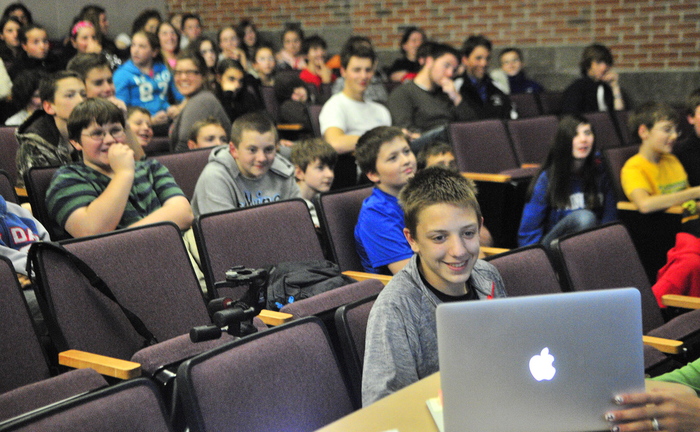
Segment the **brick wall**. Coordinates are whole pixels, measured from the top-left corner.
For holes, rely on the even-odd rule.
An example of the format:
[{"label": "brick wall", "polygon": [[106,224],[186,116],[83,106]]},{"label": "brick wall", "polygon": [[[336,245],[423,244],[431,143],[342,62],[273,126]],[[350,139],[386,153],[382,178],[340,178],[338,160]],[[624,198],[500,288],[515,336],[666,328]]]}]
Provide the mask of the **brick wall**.
[{"label": "brick wall", "polygon": [[697,70],[700,66],[700,3],[696,0],[523,0],[486,0],[476,1],[454,0],[373,0],[367,1],[333,0],[167,0],[170,11],[199,11],[204,19],[206,30],[213,32],[225,23],[236,22],[242,17],[251,17],[262,31],[277,31],[285,22],[300,22],[309,34],[318,33],[330,39],[338,32],[344,36],[352,32],[370,36],[379,50],[397,51],[401,29],[407,25],[421,25],[430,37],[458,45],[471,33],[482,33],[491,38],[496,47],[514,45],[527,48],[581,46],[596,40],[609,45],[614,53],[617,65],[621,70],[638,71]]}]

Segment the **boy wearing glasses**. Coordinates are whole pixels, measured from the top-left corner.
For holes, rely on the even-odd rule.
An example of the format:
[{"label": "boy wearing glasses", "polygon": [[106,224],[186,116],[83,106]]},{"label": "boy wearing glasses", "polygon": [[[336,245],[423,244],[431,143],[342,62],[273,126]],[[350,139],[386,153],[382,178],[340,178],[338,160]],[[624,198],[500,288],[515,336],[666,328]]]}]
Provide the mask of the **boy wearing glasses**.
[{"label": "boy wearing glasses", "polygon": [[672,206],[681,204],[685,202],[700,199],[700,187],[689,187],[687,175],[683,167],[672,151],[678,137],[678,115],[675,109],[663,103],[649,102],[639,107],[630,118],[629,123],[631,135],[638,137],[641,143],[638,153],[626,162],[621,171],[621,183],[625,194],[638,208],[641,213],[647,213],[664,210]]},{"label": "boy wearing glasses", "polygon": [[48,211],[53,221],[74,237],[80,237],[104,233],[117,229],[165,221],[173,222],[183,230],[189,229],[194,218],[189,202],[166,168],[155,160],[135,161],[132,150],[126,145],[125,121],[122,111],[106,99],[95,98],[86,100],[75,107],[68,120],[67,129],[70,142],[75,149],[83,154],[81,162],[61,167],[55,174],[48,191],[46,199]]}]

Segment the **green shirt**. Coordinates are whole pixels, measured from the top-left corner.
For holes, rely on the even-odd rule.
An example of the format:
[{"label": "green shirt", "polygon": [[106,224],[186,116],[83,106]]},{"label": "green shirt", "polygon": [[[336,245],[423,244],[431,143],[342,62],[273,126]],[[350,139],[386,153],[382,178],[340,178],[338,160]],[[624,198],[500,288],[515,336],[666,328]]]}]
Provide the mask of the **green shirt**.
[{"label": "green shirt", "polygon": [[[64,227],[70,215],[77,209],[87,206],[94,200],[101,195],[111,181],[109,177],[81,163],[60,167],[55,174],[47,193],[46,202],[49,215],[60,227]],[[128,227],[160,208],[169,199],[176,196],[185,196],[167,169],[156,160],[136,161],[134,179],[127,203],[119,223],[117,229]]]}]

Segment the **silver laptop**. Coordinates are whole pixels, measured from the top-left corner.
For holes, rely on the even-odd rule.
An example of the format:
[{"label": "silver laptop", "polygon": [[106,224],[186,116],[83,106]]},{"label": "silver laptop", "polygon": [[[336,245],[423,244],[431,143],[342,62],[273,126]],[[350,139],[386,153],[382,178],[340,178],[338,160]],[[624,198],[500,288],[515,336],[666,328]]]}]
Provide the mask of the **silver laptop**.
[{"label": "silver laptop", "polygon": [[445,432],[469,431],[482,432],[555,432],[609,430],[610,425],[603,419],[604,413],[617,407],[612,403],[613,396],[622,392],[644,391],[644,376],[640,293],[633,288],[594,291],[441,304],[437,309],[437,324],[439,359],[444,402],[443,411]]}]

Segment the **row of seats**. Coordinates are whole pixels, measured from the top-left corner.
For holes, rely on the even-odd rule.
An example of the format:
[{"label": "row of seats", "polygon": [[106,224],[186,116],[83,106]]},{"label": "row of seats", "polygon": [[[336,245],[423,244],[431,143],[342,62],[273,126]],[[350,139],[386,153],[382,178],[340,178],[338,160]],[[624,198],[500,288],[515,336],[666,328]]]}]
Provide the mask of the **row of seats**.
[{"label": "row of seats", "polygon": [[[53,340],[59,350],[67,348],[86,348],[97,352],[140,361],[145,371],[152,376],[175,361],[205,351],[201,358],[220,366],[233,363],[218,356],[235,351],[231,348],[244,341],[216,348],[212,345],[193,347],[177,335],[187,332],[188,327],[209,321],[199,289],[187,259],[177,228],[170,224],[158,224],[153,226],[120,231],[96,237],[65,242],[66,247],[87,262],[105,281],[128,308],[138,314],[162,343],[140,350],[143,341],[133,330],[115,305],[98,295],[87,280],[61,256],[47,250],[38,256],[37,268],[39,300],[47,319]],[[241,264],[255,266],[292,259],[298,260],[318,254],[320,249],[303,201],[293,200],[207,216],[212,219],[223,218],[229,223],[219,225],[219,230],[198,228],[199,242],[206,245],[202,255],[217,255],[228,252],[216,251],[207,244],[209,233],[217,239],[223,238],[233,245],[241,245],[226,265]],[[263,407],[259,412],[268,413],[275,408],[233,390],[240,387],[238,383],[229,387],[230,393],[208,392],[216,398],[243,401],[245,411]],[[327,302],[322,307],[330,309],[352,301],[351,292],[360,291],[362,298],[375,294],[382,288],[376,281],[371,289],[347,288],[344,292],[345,297],[330,308]],[[586,256],[598,257],[607,265],[613,263],[612,258],[624,256],[623,252],[605,248],[612,256],[591,252],[591,245],[574,247]],[[493,259],[503,274],[507,285],[515,293],[518,285],[539,273],[531,269],[526,276],[511,280],[508,272]],[[361,361],[363,329],[351,336],[355,349],[354,358]],[[354,369],[354,400],[357,404],[358,378],[361,368],[358,364]],[[322,303],[336,293],[330,292],[307,300]],[[283,385],[296,375],[278,372],[281,376],[276,384]],[[642,284],[625,278],[620,284],[624,286]],[[258,381],[271,379],[269,374],[254,376]],[[277,347],[275,352],[284,352],[278,340],[270,345]],[[369,311],[371,300],[362,302],[365,312]],[[226,410],[214,409],[208,413],[223,415]],[[180,368],[177,381],[187,378]],[[255,339],[265,340],[268,329]],[[606,232],[602,239],[618,238]],[[315,315],[323,312],[317,309],[306,312]],[[304,301],[291,304],[299,309]],[[223,380],[220,370],[215,383]],[[529,263],[529,259],[516,259],[521,263]],[[595,262],[592,268],[598,268],[603,263]],[[626,245],[619,238],[614,244]],[[272,363],[274,367],[279,371],[280,363]],[[342,358],[347,361],[354,356],[347,355]],[[593,245],[604,244],[599,238]],[[634,250],[627,241],[627,250]],[[259,220],[267,220],[264,227]],[[274,220],[266,217],[275,214]],[[241,379],[237,374],[232,380]],[[209,280],[217,279],[210,275]]]}]

